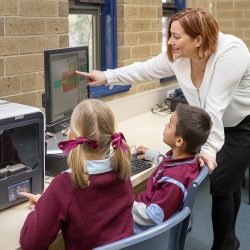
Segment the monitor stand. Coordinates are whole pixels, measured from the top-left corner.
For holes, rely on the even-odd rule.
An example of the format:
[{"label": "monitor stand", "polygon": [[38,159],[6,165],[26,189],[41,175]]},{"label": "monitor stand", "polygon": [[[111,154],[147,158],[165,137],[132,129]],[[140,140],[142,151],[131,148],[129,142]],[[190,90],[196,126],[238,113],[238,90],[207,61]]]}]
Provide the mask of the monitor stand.
[{"label": "monitor stand", "polygon": [[45,161],[45,175],[47,176],[51,176],[53,177],[68,169],[67,162],[67,156],[63,156],[63,152],[59,149],[57,145],[61,141],[67,140],[67,137],[61,132],[59,132],[48,138],[45,141],[46,148]]}]

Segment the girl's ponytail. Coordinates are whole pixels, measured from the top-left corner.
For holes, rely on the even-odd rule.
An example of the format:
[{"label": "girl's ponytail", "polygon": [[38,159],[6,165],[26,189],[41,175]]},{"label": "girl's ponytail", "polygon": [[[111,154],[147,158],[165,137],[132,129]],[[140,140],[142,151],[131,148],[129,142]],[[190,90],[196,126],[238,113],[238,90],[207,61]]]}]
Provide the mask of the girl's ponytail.
[{"label": "girl's ponytail", "polygon": [[84,188],[88,186],[89,184],[89,180],[84,161],[84,155],[83,144],[85,144],[85,147],[89,147],[93,149],[93,150],[99,147],[97,141],[91,140],[85,137],[81,136],[80,136],[72,140],[64,141],[63,141],[58,144],[58,147],[62,150],[63,150],[64,154],[69,153],[69,155],[67,159],[67,163],[71,168],[72,172],[71,176],[73,184],[77,187]]},{"label": "girl's ponytail", "polygon": [[114,133],[112,137],[112,144],[113,150],[114,148],[111,158],[112,156],[112,167],[119,177],[124,180],[130,178],[131,172],[131,152],[129,146],[128,146],[124,137],[122,133]]},{"label": "girl's ponytail", "polygon": [[77,187],[82,188],[82,189],[87,187],[89,184],[89,177],[87,172],[86,169],[84,161],[84,156],[83,152],[82,145],[79,145],[71,151],[67,159],[67,162],[69,166],[73,166],[75,167],[71,167],[72,173],[71,172],[71,177],[73,184]]}]

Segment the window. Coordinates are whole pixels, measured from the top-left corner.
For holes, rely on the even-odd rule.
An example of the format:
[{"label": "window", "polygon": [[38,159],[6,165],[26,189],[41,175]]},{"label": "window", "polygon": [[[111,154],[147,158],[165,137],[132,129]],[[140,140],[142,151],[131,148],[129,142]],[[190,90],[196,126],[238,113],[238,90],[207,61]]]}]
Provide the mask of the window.
[{"label": "window", "polygon": [[[69,1],[69,42],[70,46],[80,46],[85,45],[89,46],[89,67],[90,71],[93,69],[105,70],[108,68],[117,68],[117,56],[116,52],[117,48],[116,39],[116,0],[76,0],[74,1]],[[132,85],[117,85],[110,89],[108,86],[90,87],[90,97],[99,97],[113,94],[129,90]]]},{"label": "window", "polygon": [[175,13],[185,8],[185,0],[162,0],[163,11],[162,24],[162,51],[164,52],[166,51],[167,39],[167,33],[168,25],[169,21]]},{"label": "window", "polygon": [[101,54],[100,29],[100,5],[87,6],[85,5],[76,5],[71,2],[69,12],[69,47],[82,46],[89,46],[89,70],[97,69],[101,69],[101,59],[100,52]]},{"label": "window", "polygon": [[[162,52],[166,52],[167,48],[167,35],[168,25],[170,20],[175,13],[185,8],[185,0],[162,0],[163,15],[162,16]],[[175,76],[170,76],[172,77],[168,77],[161,79],[161,82],[165,82],[166,80],[175,79]]]}]

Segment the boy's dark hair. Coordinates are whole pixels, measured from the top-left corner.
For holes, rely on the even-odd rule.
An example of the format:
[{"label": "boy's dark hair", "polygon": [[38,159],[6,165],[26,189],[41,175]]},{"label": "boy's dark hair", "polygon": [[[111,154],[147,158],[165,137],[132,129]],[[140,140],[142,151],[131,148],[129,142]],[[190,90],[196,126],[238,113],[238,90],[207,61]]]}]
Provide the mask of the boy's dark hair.
[{"label": "boy's dark hair", "polygon": [[195,153],[199,152],[202,145],[206,142],[210,132],[212,126],[212,122],[210,117],[208,113],[202,109],[197,107],[184,104],[178,104],[176,108],[176,112],[178,119],[176,126],[176,135],[181,137],[185,140],[187,145],[186,150],[187,153]]}]

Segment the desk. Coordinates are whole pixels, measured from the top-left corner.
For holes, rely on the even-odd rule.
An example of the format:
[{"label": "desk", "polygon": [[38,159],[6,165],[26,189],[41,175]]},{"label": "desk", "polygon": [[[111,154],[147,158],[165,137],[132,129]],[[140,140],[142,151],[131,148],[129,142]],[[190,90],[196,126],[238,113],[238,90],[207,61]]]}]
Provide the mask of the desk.
[{"label": "desk", "polygon": [[[162,141],[162,136],[165,123],[168,122],[170,116],[169,115],[165,117],[159,116],[150,112],[147,112],[118,123],[117,128],[117,132],[123,132],[125,136],[127,141],[130,146],[135,145],[137,146],[142,145],[146,146],[164,153],[169,149]],[[30,211],[27,207],[28,206],[27,202],[10,208],[0,212],[0,249],[7,250],[13,250],[19,248],[19,234],[26,217]],[[132,177],[131,178],[134,187],[148,178],[148,176],[152,173],[153,169],[153,168],[147,170]]]}]

